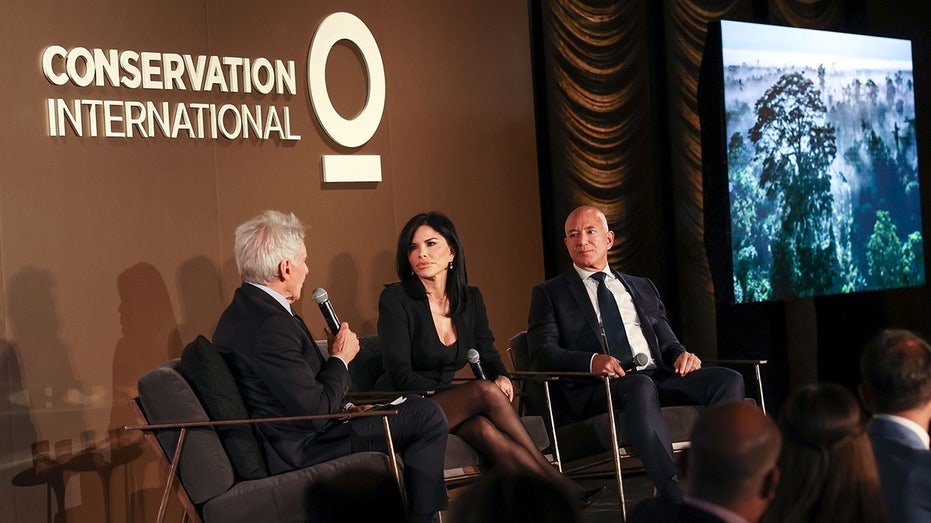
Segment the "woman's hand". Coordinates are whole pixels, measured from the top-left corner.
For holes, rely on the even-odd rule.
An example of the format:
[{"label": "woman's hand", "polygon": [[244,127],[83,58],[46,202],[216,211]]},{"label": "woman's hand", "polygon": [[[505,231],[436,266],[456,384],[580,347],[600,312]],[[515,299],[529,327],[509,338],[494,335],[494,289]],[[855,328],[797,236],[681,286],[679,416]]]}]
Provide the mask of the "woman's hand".
[{"label": "woman's hand", "polygon": [[508,377],[501,375],[494,380],[496,384],[499,388],[505,395],[509,401],[513,401],[513,386],[511,382]]}]

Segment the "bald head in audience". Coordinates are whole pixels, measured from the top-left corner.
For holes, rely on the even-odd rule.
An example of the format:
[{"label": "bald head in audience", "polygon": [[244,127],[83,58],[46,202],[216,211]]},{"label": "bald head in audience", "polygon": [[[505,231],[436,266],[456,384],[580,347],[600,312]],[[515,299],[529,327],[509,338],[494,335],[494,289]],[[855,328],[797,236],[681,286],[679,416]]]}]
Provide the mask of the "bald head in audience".
[{"label": "bald head in audience", "polygon": [[702,413],[693,430],[690,449],[687,456],[687,494],[689,498],[721,507],[738,514],[751,522],[757,521],[774,495],[779,478],[777,463],[781,446],[781,435],[774,422],[753,405],[741,401],[713,406]]}]

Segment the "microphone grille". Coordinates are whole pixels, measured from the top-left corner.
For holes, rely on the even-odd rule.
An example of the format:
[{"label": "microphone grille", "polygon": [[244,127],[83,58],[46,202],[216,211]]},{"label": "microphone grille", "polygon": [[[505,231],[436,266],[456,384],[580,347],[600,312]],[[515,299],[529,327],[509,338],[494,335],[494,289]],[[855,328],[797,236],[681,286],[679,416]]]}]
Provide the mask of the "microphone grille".
[{"label": "microphone grille", "polygon": [[477,364],[480,360],[480,356],[477,350],[473,348],[467,351],[467,358],[469,363],[473,364]]},{"label": "microphone grille", "polygon": [[645,365],[649,362],[649,358],[646,354],[641,352],[636,354],[633,359],[637,366],[641,366]]},{"label": "microphone grille", "polygon": [[313,291],[312,296],[313,301],[319,305],[324,303],[328,301],[328,294],[326,290],[322,288],[318,288]]}]

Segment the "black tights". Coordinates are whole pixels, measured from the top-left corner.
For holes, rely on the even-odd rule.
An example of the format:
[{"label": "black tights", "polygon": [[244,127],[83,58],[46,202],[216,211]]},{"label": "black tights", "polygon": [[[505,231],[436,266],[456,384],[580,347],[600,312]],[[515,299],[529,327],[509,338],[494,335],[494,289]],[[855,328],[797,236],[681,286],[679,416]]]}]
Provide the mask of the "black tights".
[{"label": "black tights", "polygon": [[441,406],[447,417],[450,431],[463,439],[487,458],[499,470],[516,473],[531,471],[543,477],[562,478],[561,474],[547,460],[537,448],[508,399],[493,381],[474,380],[437,393],[432,398]]}]

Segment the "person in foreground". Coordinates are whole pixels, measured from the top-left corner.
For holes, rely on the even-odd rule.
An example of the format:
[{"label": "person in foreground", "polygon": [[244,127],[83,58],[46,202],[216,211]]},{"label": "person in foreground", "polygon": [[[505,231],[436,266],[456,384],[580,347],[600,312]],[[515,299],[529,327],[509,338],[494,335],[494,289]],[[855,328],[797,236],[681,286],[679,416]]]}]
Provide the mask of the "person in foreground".
[{"label": "person in foreground", "polygon": [[450,510],[450,523],[581,523],[586,521],[584,514],[564,483],[536,475],[508,473],[492,473],[471,484],[452,502]]},{"label": "person in foreground", "polygon": [[[658,292],[650,280],[617,272],[608,266],[608,251],[614,241],[614,233],[609,231],[605,215],[594,207],[579,207],[570,214],[565,223],[565,245],[574,264],[568,271],[535,287],[532,292],[527,336],[532,366],[539,371],[560,371],[606,373],[616,378],[611,383],[613,406],[626,411],[625,438],[632,442],[659,494],[677,500],[682,498],[668,429],[660,410],[662,404],[693,404],[704,405],[741,400],[744,395],[743,377],[738,373],[726,368],[703,368],[700,358],[685,349],[673,332]],[[561,414],[563,423],[584,419],[607,412],[605,389],[599,380],[560,380],[558,389],[571,412]],[[624,371],[636,354],[644,354],[649,363]]]},{"label": "person in foreground", "polygon": [[[291,304],[299,299],[308,270],[303,226],[293,214],[286,215],[276,211],[267,211],[237,227],[235,237],[235,257],[243,283],[220,318],[212,340],[229,364],[251,417],[276,417],[340,413],[344,408],[344,397],[350,386],[348,364],[359,351],[358,338],[344,322],[336,334],[328,333],[328,356],[321,352],[301,319],[293,311]],[[448,430],[445,417],[437,404],[427,399],[412,396],[397,407],[398,415],[389,418],[392,437],[403,458],[411,521],[434,521],[438,510],[445,508],[448,498],[444,483],[443,466]],[[260,425],[257,431],[263,444],[269,470],[274,474],[305,467],[354,452],[387,449],[381,418],[355,418],[347,422],[319,421],[296,422]]]},{"label": "person in foreground", "polygon": [[884,330],[868,343],[861,358],[862,384],[859,391],[866,405],[874,414],[867,427],[879,470],[883,493],[891,520],[898,523],[931,521],[931,454],[928,429],[931,422],[931,348],[924,339],[907,330]]},{"label": "person in foreground", "polygon": [[703,411],[693,429],[690,448],[685,453],[686,466],[687,494],[681,504],[662,497],[649,499],[635,507],[631,514],[630,522],[699,522],[756,523],[775,493],[780,475],[777,463],[780,451],[781,437],[776,425],[755,406],[745,402],[731,402],[713,406]]},{"label": "person in foreground", "polygon": [[[562,477],[537,448],[512,406],[513,387],[494,342],[482,296],[478,288],[468,286],[465,255],[461,239],[452,222],[440,212],[417,214],[409,220],[400,234],[397,251],[397,272],[400,282],[386,286],[379,299],[378,331],[386,373],[375,387],[383,389],[438,391],[431,397],[444,409],[450,430],[474,447],[500,471],[523,472],[556,479]],[[477,350],[486,378],[452,386],[452,380],[456,372],[466,364],[469,349]],[[591,504],[604,488],[586,491],[578,487],[578,498],[584,504]]]},{"label": "person in foreground", "polygon": [[804,522],[825,523],[840,521],[855,523],[883,522],[887,521],[876,464],[868,438],[865,433],[861,407],[852,393],[840,385],[826,383],[805,386],[793,393],[782,407],[779,418],[779,425],[783,435],[783,446],[779,461],[782,479],[770,504],[761,521],[766,522]]}]

